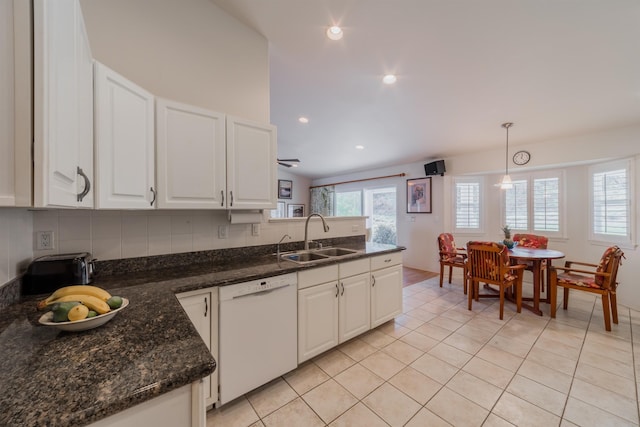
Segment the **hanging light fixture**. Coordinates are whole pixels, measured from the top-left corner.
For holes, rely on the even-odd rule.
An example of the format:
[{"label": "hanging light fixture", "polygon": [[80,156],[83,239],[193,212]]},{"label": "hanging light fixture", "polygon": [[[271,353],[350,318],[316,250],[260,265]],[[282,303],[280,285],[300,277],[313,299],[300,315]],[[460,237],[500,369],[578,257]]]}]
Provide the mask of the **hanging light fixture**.
[{"label": "hanging light fixture", "polygon": [[508,171],[509,157],[509,150],[508,146],[509,136],[509,129],[514,123],[508,122],[501,125],[501,126],[506,129],[506,142],[505,165],[505,174],[502,179],[501,183],[499,184],[500,188],[504,190],[508,189],[512,189],[513,187],[512,181]]}]

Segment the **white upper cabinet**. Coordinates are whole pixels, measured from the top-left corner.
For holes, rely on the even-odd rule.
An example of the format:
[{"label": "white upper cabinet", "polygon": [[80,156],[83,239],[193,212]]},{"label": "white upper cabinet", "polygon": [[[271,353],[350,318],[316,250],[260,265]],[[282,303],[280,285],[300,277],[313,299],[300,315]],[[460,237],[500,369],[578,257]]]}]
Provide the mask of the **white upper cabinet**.
[{"label": "white upper cabinet", "polygon": [[95,100],[95,131],[96,209],[152,209],[156,198],[154,178],[155,172],[154,143],[154,100],[153,95],[102,64],[96,62],[94,78]]},{"label": "white upper cabinet", "polygon": [[227,116],[227,186],[229,199],[227,203],[228,209],[273,209],[276,205],[276,192],[277,172],[276,168],[277,142],[276,128],[271,125],[262,124],[234,117]]},{"label": "white upper cabinet", "polygon": [[158,208],[225,209],[226,177],[225,119],[223,114],[164,99],[156,99],[156,165]]},{"label": "white upper cabinet", "polygon": [[93,201],[91,181],[93,177],[93,116],[92,59],[79,1],[75,0],[33,0],[34,48],[33,66],[34,74],[34,206],[92,207]]}]

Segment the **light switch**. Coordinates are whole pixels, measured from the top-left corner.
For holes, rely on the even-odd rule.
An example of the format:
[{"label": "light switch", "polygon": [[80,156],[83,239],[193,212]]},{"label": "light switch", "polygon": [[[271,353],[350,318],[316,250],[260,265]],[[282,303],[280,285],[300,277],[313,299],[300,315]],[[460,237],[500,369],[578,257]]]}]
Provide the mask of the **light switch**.
[{"label": "light switch", "polygon": [[221,239],[226,239],[228,238],[228,234],[229,226],[227,225],[219,225],[218,230],[218,238]]}]

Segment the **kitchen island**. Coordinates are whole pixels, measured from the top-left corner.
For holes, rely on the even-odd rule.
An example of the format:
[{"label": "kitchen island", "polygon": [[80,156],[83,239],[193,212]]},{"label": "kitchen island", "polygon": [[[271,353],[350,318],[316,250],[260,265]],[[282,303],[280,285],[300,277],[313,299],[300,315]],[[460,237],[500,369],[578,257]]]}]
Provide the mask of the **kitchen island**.
[{"label": "kitchen island", "polygon": [[0,311],[0,357],[3,361],[0,373],[0,425],[15,426],[45,425],[50,426],[87,425],[194,382],[212,373],[216,367],[214,359],[175,297],[179,293],[294,272],[347,260],[400,251],[402,247],[360,243],[349,245],[359,252],[337,260],[328,260],[303,265],[285,261],[279,265],[271,253],[237,259],[232,257],[226,262],[210,262],[143,270],[133,260],[123,260],[122,266],[132,272],[115,271],[106,261],[102,275],[98,275],[93,284],[129,299],[130,304],[109,322],[98,328],[78,333],[62,332],[57,329],[40,325],[38,319],[42,313],[36,310],[37,297],[28,297]]}]

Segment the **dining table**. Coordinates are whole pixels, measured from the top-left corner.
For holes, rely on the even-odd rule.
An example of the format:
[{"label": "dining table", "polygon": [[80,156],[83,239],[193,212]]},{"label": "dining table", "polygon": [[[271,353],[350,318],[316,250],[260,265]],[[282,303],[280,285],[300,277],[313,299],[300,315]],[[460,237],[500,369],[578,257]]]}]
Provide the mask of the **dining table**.
[{"label": "dining table", "polygon": [[[561,251],[549,249],[531,248],[517,246],[509,250],[509,255],[514,263],[530,262],[533,275],[533,298],[523,298],[522,306],[542,317],[543,313],[540,309],[542,282],[542,268],[546,261],[547,269],[547,287],[550,286],[550,269],[552,260],[557,259],[564,258],[565,254]],[[545,302],[549,302],[549,292],[547,288],[547,295]],[[532,305],[528,304],[530,301]]]}]

